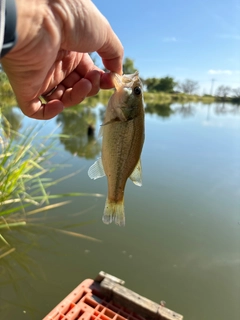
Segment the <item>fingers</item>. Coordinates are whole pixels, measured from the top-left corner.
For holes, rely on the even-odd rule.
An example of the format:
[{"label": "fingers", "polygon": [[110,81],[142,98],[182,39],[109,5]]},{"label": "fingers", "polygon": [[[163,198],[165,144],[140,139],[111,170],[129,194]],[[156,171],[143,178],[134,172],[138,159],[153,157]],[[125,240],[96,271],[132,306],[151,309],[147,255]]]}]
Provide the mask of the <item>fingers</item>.
[{"label": "fingers", "polygon": [[24,102],[19,101],[19,105],[25,115],[31,118],[42,120],[47,120],[52,118],[58,115],[66,107],[70,107],[78,104],[82,102],[86,97],[96,95],[100,88],[105,89],[109,89],[113,87],[112,77],[110,73],[104,73],[97,70],[91,70],[86,74],[85,78],[80,78],[80,75],[74,73],[71,78],[70,75],[57,86],[44,95],[43,96],[47,103],[42,103],[40,99],[36,98],[29,102],[24,101]]},{"label": "fingers", "polygon": [[95,95],[99,92],[100,88],[100,81],[102,72],[100,72],[96,70],[91,70],[93,71],[89,71],[85,77],[85,79],[86,79],[91,83],[92,87],[90,91],[87,96],[91,96]]},{"label": "fingers", "polygon": [[36,98],[29,103],[30,104],[26,103],[24,105],[20,105],[21,108],[23,113],[28,117],[40,120],[48,120],[54,117],[63,111],[64,107],[61,101],[57,100],[53,100],[48,102],[47,104],[43,104],[40,99]]},{"label": "fingers", "polygon": [[[23,113],[27,116],[33,118],[41,120],[46,120],[50,119],[54,117],[63,111],[64,107],[68,107],[76,105],[80,103],[84,100],[86,96],[88,96],[91,90],[96,90],[96,88],[93,89],[92,83],[88,80],[83,78],[81,80],[74,84],[72,88],[65,89],[63,85],[60,85],[53,93],[46,97],[44,97],[47,102],[46,104],[42,103],[40,99],[36,98],[29,102],[19,103]],[[62,96],[59,99],[58,96]]]},{"label": "fingers", "polygon": [[111,74],[112,73],[105,73],[101,74],[100,84],[100,88],[103,89],[112,89],[114,87],[113,78]]},{"label": "fingers", "polygon": [[[85,97],[90,96],[96,95],[100,89],[100,83],[102,71],[95,70],[91,70],[86,74],[84,78],[81,78],[80,75],[75,72],[71,74],[65,79],[56,87],[48,93],[43,94],[44,99],[47,101],[55,100],[56,99],[61,100],[65,107],[76,105],[78,103],[82,102]],[[112,83],[108,83],[109,88],[112,87]]]},{"label": "fingers", "polygon": [[70,107],[82,102],[86,97],[88,95],[92,88],[92,85],[90,81],[84,78],[79,81],[71,88],[66,89],[61,99],[62,102],[65,107]]},{"label": "fingers", "polygon": [[28,95],[30,96],[17,94],[19,105],[25,115],[32,118],[45,120],[50,119],[62,112],[64,108],[76,105],[82,102],[86,97],[96,95],[100,89],[109,89],[113,87],[112,77],[110,73],[105,73],[100,69],[94,65],[88,54],[84,54],[82,59],[80,61],[78,66],[59,83],[52,81],[46,81],[50,84],[44,93],[39,92],[38,94],[42,95],[47,103],[43,104],[34,92]]}]

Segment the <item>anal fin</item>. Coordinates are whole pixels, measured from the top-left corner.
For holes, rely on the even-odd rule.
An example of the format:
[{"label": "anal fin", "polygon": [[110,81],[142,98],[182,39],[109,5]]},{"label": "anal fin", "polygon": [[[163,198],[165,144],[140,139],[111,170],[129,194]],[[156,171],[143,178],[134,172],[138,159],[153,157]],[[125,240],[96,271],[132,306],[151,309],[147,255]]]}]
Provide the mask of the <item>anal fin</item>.
[{"label": "anal fin", "polygon": [[130,178],[134,184],[138,186],[142,186],[142,172],[141,161],[140,158],[135,168],[130,176]]}]

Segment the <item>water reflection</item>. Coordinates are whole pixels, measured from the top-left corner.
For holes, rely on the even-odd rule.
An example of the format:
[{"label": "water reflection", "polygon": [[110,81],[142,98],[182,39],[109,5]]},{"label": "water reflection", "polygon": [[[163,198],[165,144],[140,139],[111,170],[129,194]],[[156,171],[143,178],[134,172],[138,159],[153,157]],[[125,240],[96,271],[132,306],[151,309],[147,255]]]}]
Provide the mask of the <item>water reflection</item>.
[{"label": "water reflection", "polygon": [[[239,115],[240,107],[240,105],[231,103],[221,102],[223,103],[217,103],[209,104],[207,105],[208,109],[208,113],[210,113],[211,108],[212,110],[212,112],[216,115]],[[203,106],[205,105],[199,105],[199,107]]]},{"label": "water reflection", "polygon": [[156,114],[164,118],[169,117],[176,112],[172,111],[171,104],[152,103],[147,103],[145,108],[145,112],[148,113],[152,114]]},{"label": "water reflection", "polygon": [[230,111],[231,113],[231,114],[235,115],[239,115],[240,113],[240,105],[238,104],[232,104],[231,107],[232,107]]},{"label": "water reflection", "polygon": [[163,118],[166,118],[171,116],[175,114],[181,114],[183,118],[191,117],[194,116],[195,112],[195,111],[191,103],[184,104],[178,105],[172,104],[152,103],[147,103],[145,109],[146,113],[155,114]]},{"label": "water reflection", "polygon": [[[29,318],[38,318],[38,306],[32,304],[27,292],[32,290],[32,282],[38,280],[47,283],[44,273],[39,263],[33,257],[29,255],[29,251],[35,252],[35,254],[40,255],[42,250],[48,252],[48,247],[39,247],[38,240],[42,236],[39,228],[30,229],[27,227],[19,227],[16,229],[12,229],[11,232],[3,230],[2,233],[3,237],[10,243],[14,245],[12,253],[5,257],[0,259],[0,284],[1,292],[0,296],[1,302],[0,309],[1,319],[10,319],[9,313],[15,309],[20,309],[24,315],[26,312]],[[8,244],[6,249],[8,250],[11,244]],[[5,248],[1,245],[1,252]],[[23,287],[27,289],[24,292]]]},{"label": "water reflection", "polygon": [[189,104],[183,104],[175,109],[175,112],[181,114],[183,118],[187,118],[191,117],[195,115],[196,111],[193,107],[191,103],[187,103]]},{"label": "water reflection", "polygon": [[225,102],[221,102],[223,103],[218,103],[215,107],[215,113],[218,114],[227,114],[229,111]]},{"label": "water reflection", "polygon": [[[91,220],[82,217],[83,214],[89,213],[96,207],[94,206],[70,214],[66,217],[47,213],[36,213],[35,216],[29,215],[26,219],[26,224],[22,226],[7,228],[1,228],[0,234],[0,319],[13,319],[12,314],[18,314],[17,319],[42,319],[42,315],[41,306],[48,300],[48,296],[41,297],[41,304],[38,303],[39,299],[39,292],[33,288],[45,288],[47,292],[53,291],[55,295],[59,288],[59,283],[52,280],[53,276],[49,277],[48,273],[51,268],[55,269],[53,274],[57,274],[56,266],[61,264],[69,249],[69,243],[74,243],[78,249],[90,245],[89,242],[100,244],[100,240],[80,233],[84,226],[94,224],[95,220]],[[49,269],[46,271],[46,266],[49,262]],[[11,252],[10,254],[3,255],[4,252]],[[52,257],[54,257],[54,263],[52,263]],[[56,214],[59,211],[55,209]],[[24,317],[21,318],[21,312]],[[16,219],[19,215],[15,215]]]},{"label": "water reflection", "polygon": [[[98,140],[98,135],[99,129],[96,125],[98,118],[101,124],[104,120],[105,112],[106,108],[104,103],[102,108],[96,110],[96,106],[99,101],[96,99],[88,100],[86,104],[67,109],[56,117],[56,122],[62,124],[62,131],[59,137],[62,144],[67,151],[74,155],[88,159],[94,159],[100,153],[101,147],[101,141]],[[195,116],[199,110],[204,110],[206,113],[206,121],[210,120],[211,116],[214,114],[218,116],[223,115],[240,115],[240,105],[223,102],[208,104],[189,102],[183,104],[173,103],[175,104],[163,103],[157,103],[151,102],[145,104],[145,113],[154,114],[164,119],[179,115],[183,118],[190,118]],[[17,107],[8,107],[2,109],[0,120],[5,135],[16,139],[18,133],[21,129],[23,116]]]},{"label": "water reflection", "polygon": [[182,104],[173,104],[151,103],[146,103],[145,112],[151,114],[155,114],[163,118],[170,117],[177,114],[182,116],[182,118],[187,118],[194,117],[199,110],[199,109],[203,108],[207,106],[207,118],[209,118],[211,111],[216,115],[240,115],[240,105],[236,104],[228,103],[222,102],[224,103],[216,103],[208,104],[189,102]]},{"label": "water reflection", "polygon": [[231,104],[223,102],[221,103],[219,103],[215,104],[215,113],[219,115],[225,115],[229,114],[238,115],[240,111],[240,105],[238,104]]},{"label": "water reflection", "polygon": [[95,129],[97,118],[97,116],[93,108],[88,107],[79,105],[79,106],[66,110],[57,116],[57,122],[62,124],[62,134],[60,138],[61,143],[64,145],[65,149],[75,155],[77,155],[80,157],[84,157],[87,159],[94,159],[99,153],[101,148],[100,144],[95,137]]}]

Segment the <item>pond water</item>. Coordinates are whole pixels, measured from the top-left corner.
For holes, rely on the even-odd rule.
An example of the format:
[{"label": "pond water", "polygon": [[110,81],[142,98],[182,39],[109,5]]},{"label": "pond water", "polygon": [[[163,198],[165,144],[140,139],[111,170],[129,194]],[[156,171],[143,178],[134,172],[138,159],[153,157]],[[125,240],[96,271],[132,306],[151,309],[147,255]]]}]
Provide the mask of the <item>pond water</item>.
[{"label": "pond water", "polygon": [[[104,225],[101,220],[107,192],[106,178],[93,181],[88,178],[87,171],[89,167],[99,155],[101,143],[97,138],[97,133],[104,111],[104,106],[100,104],[93,108],[84,107],[73,112],[65,112],[54,119],[43,124],[42,135],[48,134],[58,127],[55,132],[73,135],[67,139],[62,137],[51,163],[64,165],[50,175],[55,179],[76,172],[73,176],[51,188],[51,193],[85,192],[103,194],[104,197],[85,197],[64,198],[60,200],[72,200],[69,204],[32,218],[32,224],[7,231],[3,234],[16,250],[8,256],[0,260],[0,319],[41,319],[85,278],[94,278],[101,269],[126,281],[126,286],[140,294],[159,303],[163,299],[167,307],[183,315],[185,320],[239,319],[240,309],[240,107],[229,104],[215,104],[187,103],[168,106],[151,104],[146,104],[146,139],[142,155],[143,177],[143,186],[139,189],[131,181],[127,182],[125,197],[126,226]],[[67,235],[56,231],[58,228],[80,233],[99,239],[100,243]],[[40,122],[23,117],[21,131]],[[95,138],[87,136],[87,125],[92,121],[96,126]],[[13,119],[19,119],[19,113],[13,109]]]}]

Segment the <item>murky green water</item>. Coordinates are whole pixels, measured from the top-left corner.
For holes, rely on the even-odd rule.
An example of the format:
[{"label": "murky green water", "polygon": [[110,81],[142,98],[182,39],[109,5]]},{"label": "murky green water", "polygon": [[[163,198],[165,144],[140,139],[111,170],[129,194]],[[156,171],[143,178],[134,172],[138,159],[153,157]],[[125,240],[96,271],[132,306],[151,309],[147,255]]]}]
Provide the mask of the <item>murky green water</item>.
[{"label": "murky green water", "polygon": [[[146,138],[142,156],[143,174],[143,185],[140,189],[128,181],[125,199],[126,227],[122,228],[113,225],[107,226],[102,223],[101,219],[106,197],[75,197],[70,204],[33,218],[32,222],[39,226],[17,228],[3,234],[9,241],[17,250],[7,257],[0,260],[0,319],[41,319],[74,288],[85,278],[94,278],[101,269],[125,280],[127,287],[157,302],[165,300],[168,308],[184,315],[184,319],[194,320],[227,319],[237,320],[240,316],[240,114],[240,107],[228,104],[218,104],[204,105],[200,104],[175,104],[165,108],[154,105],[146,105]],[[72,139],[62,139],[52,162],[66,165],[53,173],[52,177],[57,178],[81,169],[82,171],[51,189],[51,193],[82,192],[107,193],[106,179],[90,180],[87,175],[88,168],[98,156],[101,141],[87,136],[87,123],[95,123],[99,127],[104,108],[100,105],[94,109],[83,109],[77,113],[63,113],[59,117],[44,124],[43,134],[50,133],[57,124],[62,124],[56,132],[73,135]],[[48,228],[48,226],[82,233],[101,240],[103,242],[95,242],[65,235]],[[34,125],[38,122],[25,118],[23,122],[23,128]]]}]

